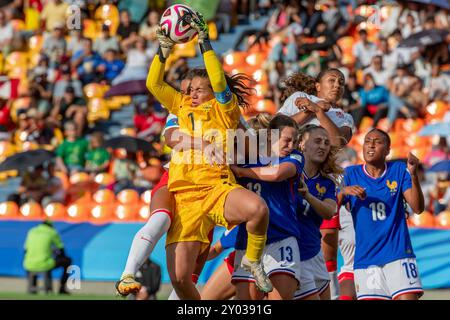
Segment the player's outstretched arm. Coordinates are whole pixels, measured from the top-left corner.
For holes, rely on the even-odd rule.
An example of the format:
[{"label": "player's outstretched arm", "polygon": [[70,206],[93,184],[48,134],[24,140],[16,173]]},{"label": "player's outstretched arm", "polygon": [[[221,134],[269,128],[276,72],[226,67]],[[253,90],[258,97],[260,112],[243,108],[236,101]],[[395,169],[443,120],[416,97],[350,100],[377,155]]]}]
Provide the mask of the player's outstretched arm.
[{"label": "player's outstretched arm", "polygon": [[159,26],[156,32],[160,45],[158,53],[156,54],[150,67],[146,82],[146,86],[158,101],[172,113],[177,114],[177,109],[175,108],[181,104],[182,96],[180,93],[164,81],[164,77],[165,61],[169,54],[171,49],[174,44],[167,36],[166,37]]},{"label": "player's outstretched arm", "polygon": [[410,152],[408,155],[407,163],[407,167],[411,177],[411,181],[412,187],[404,191],[403,194],[405,199],[413,211],[413,212],[417,214],[421,214],[424,210],[425,206],[423,193],[420,185],[418,176],[417,172],[419,161],[420,160]]},{"label": "player's outstretched arm", "polygon": [[198,31],[198,40],[201,52],[203,56],[205,65],[211,85],[217,101],[221,104],[228,104],[232,99],[232,95],[230,89],[228,88],[224,72],[222,66],[213,49],[209,40],[209,32],[208,27],[201,14],[197,12],[196,16],[192,16],[191,26]]},{"label": "player's outstretched arm", "polygon": [[243,177],[272,182],[278,182],[286,180],[293,177],[297,174],[297,169],[296,165],[290,162],[286,162],[276,166],[267,166],[251,168],[244,168],[233,165],[229,166],[233,172],[238,178]]}]

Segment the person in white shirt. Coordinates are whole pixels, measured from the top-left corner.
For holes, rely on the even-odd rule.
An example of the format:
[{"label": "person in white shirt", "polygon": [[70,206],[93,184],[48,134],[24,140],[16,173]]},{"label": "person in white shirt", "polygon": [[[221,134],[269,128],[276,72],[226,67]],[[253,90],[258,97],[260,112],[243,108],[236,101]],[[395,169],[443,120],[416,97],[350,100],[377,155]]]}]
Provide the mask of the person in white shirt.
[{"label": "person in white shirt", "polygon": [[356,58],[360,68],[367,67],[370,63],[374,55],[376,55],[377,49],[376,45],[368,40],[368,35],[366,30],[362,29],[359,32],[360,40],[353,47],[353,54]]},{"label": "person in white shirt", "polygon": [[381,55],[377,55],[373,57],[371,65],[363,71],[363,75],[371,74],[376,85],[383,86],[385,86],[388,80],[393,74],[391,70],[383,68],[383,60]]},{"label": "person in white shirt", "polygon": [[13,29],[11,24],[7,19],[5,12],[2,10],[0,10],[0,47],[5,57],[9,54],[11,48],[11,44],[13,36]]}]

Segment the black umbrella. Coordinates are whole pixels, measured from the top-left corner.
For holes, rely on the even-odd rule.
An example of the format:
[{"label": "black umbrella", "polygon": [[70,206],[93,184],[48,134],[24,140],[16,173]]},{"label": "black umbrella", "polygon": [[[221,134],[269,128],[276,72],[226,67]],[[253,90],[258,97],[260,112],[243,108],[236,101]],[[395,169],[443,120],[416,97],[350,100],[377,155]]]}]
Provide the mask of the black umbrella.
[{"label": "black umbrella", "polygon": [[104,97],[107,98],[115,96],[124,96],[143,95],[148,94],[148,90],[146,86],[146,80],[130,80],[132,81],[128,81],[122,82],[116,85],[114,85],[105,93]]},{"label": "black umbrella", "polygon": [[417,33],[411,35],[407,38],[399,42],[399,47],[413,47],[426,46],[438,44],[445,41],[445,39],[449,31],[445,30],[437,29],[431,29],[429,30],[424,30]]},{"label": "black umbrella", "polygon": [[48,161],[55,157],[55,153],[44,149],[36,149],[38,150],[24,151],[26,152],[17,153],[5,159],[0,165],[0,171],[6,171],[13,170],[24,171],[31,167],[36,167],[43,164]]},{"label": "black umbrella", "polygon": [[424,4],[429,4],[446,9],[450,9],[450,5],[448,1],[449,0],[413,0],[411,1],[416,2]]},{"label": "black umbrella", "polygon": [[103,147],[107,148],[120,149],[124,149],[130,152],[135,152],[139,151],[148,152],[154,152],[156,151],[150,142],[142,139],[129,136],[119,136],[110,139],[104,142]]}]

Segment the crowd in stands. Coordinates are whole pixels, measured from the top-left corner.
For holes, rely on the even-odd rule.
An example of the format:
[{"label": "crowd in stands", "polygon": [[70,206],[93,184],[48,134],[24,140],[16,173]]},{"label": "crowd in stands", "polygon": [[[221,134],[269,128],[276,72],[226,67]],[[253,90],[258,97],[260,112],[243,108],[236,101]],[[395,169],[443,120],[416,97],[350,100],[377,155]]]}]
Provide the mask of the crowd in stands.
[{"label": "crowd in stands", "polygon": [[[145,80],[150,63],[158,48],[155,31],[162,13],[171,1],[93,0],[70,1],[58,0],[16,0],[3,2],[0,8],[0,91],[1,161],[14,153],[40,148],[56,151],[56,161],[33,169],[23,175],[20,190],[9,198],[20,205],[32,199],[44,206],[54,201],[69,205],[67,184],[75,174],[86,173],[90,179],[118,194],[124,190],[132,189],[141,194],[157,183],[168,154],[160,138],[167,114],[151,96],[143,96],[104,98],[104,94],[110,87],[132,80]],[[264,30],[250,30],[243,34],[233,47],[243,52],[229,51],[224,57],[224,68],[230,72],[247,72],[255,79],[256,94],[253,111],[275,113],[282,103],[283,81],[290,73],[300,71],[315,77],[323,68],[339,68],[346,75],[346,91],[341,107],[353,115],[356,130],[346,152],[357,162],[361,161],[361,136],[370,127],[379,126],[392,134],[393,147],[392,158],[400,158],[406,156],[405,147],[412,149],[424,163],[424,171],[436,162],[449,158],[449,141],[444,137],[420,137],[417,132],[427,124],[449,118],[450,92],[450,10],[431,5],[420,4],[413,1],[374,1],[220,0],[216,16],[212,23],[218,34],[232,32],[235,26],[251,19],[268,18]],[[108,119],[115,110],[130,103],[135,104],[134,127],[122,131],[153,143],[161,153],[151,158],[138,153],[107,149],[102,146],[109,133],[98,128],[99,121]],[[448,177],[432,176],[426,174],[428,210],[436,214],[448,208],[444,203],[449,203]],[[188,59],[198,54],[181,45],[175,52],[166,75],[168,83],[178,86],[182,76],[188,69]],[[437,30],[442,39],[430,45],[401,45],[411,36],[419,32]],[[81,9],[80,26],[70,27],[67,13],[73,2]],[[100,174],[109,174],[112,179],[98,180]]]}]

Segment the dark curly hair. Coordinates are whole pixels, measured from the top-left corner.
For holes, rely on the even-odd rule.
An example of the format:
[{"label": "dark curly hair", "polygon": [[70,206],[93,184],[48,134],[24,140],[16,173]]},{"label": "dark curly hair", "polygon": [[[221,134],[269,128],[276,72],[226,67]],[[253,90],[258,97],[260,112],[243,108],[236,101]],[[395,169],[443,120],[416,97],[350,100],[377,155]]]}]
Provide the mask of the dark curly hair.
[{"label": "dark curly hair", "polygon": [[306,74],[299,72],[293,73],[282,82],[284,88],[280,100],[283,104],[285,100],[294,93],[298,91],[304,92],[310,95],[316,95],[317,93],[315,83],[316,85],[316,79]]}]

